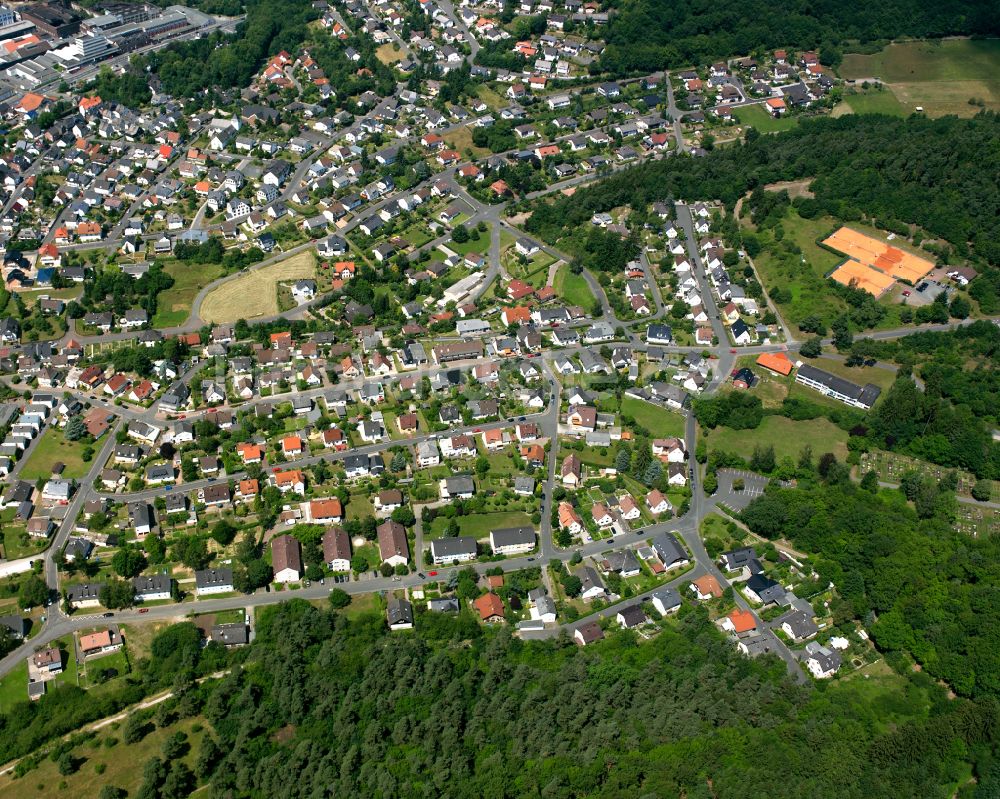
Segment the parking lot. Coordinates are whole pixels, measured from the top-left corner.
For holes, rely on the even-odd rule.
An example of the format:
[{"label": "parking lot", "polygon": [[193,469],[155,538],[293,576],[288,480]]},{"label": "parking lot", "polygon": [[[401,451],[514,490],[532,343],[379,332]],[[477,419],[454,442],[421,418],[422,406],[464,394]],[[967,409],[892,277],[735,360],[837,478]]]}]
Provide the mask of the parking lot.
[{"label": "parking lot", "polygon": [[[722,469],[718,473],[719,488],[717,494],[719,504],[738,512],[743,509],[755,498],[762,494],[768,482],[768,478],[747,470]],[[733,485],[737,479],[742,479],[744,488],[739,491],[734,490]]]}]

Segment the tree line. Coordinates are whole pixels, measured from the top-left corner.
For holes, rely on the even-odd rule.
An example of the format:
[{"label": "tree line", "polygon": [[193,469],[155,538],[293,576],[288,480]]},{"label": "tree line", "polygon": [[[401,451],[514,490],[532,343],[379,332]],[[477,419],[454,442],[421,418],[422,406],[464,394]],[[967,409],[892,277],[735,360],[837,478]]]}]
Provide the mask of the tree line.
[{"label": "tree line", "polygon": [[952,35],[994,35],[1000,31],[1000,22],[995,9],[974,0],[947,0],[938,3],[927,0],[881,0],[856,6],[832,0],[793,0],[779,5],[760,0],[695,0],[640,0],[633,2],[614,0],[607,30],[607,46],[596,67],[616,75],[684,67],[731,58],[735,54],[759,53],[777,49],[817,49],[824,64],[836,66],[846,45],[889,40],[900,36],[930,38]]},{"label": "tree line", "polygon": [[731,213],[738,199],[758,186],[781,181],[811,179],[816,209],[846,221],[865,219],[914,224],[949,243],[938,255],[944,264],[958,257],[972,260],[982,273],[969,288],[976,300],[1000,306],[996,272],[1000,264],[1000,187],[986,175],[1000,174],[1000,116],[983,111],[972,119],[911,117],[905,120],[867,114],[805,120],[792,131],[763,137],[750,130],[744,141],[697,158],[682,156],[645,163],[613,175],[570,196],[537,201],[526,225],[528,230],[590,262],[600,262],[596,251],[609,248],[603,237],[590,233],[592,214],[627,205],[643,213],[653,202],[680,199],[721,200]]}]

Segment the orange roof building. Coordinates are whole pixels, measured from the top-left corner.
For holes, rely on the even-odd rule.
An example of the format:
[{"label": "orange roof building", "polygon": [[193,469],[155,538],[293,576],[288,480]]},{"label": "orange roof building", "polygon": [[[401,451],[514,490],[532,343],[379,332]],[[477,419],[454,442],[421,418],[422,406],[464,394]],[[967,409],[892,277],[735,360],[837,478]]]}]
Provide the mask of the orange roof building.
[{"label": "orange roof building", "polygon": [[784,353],[779,352],[777,353],[762,353],[756,360],[757,365],[761,366],[781,375],[786,376],[790,374],[795,366],[792,363]]},{"label": "orange roof building", "polygon": [[708,597],[721,598],[723,594],[721,587],[717,579],[712,575],[706,574],[692,581],[692,585],[700,597]]},{"label": "orange roof building", "polygon": [[16,111],[27,114],[37,111],[48,100],[43,95],[28,92],[22,98],[15,107]]},{"label": "orange roof building", "polygon": [[482,621],[487,622],[498,622],[504,620],[504,606],[502,600],[494,593],[490,592],[481,596],[474,600],[473,605],[480,615]]},{"label": "orange roof building", "polygon": [[300,453],[303,448],[303,443],[301,438],[296,435],[284,437],[282,441],[282,448],[285,454],[296,453]]},{"label": "orange roof building", "polygon": [[309,506],[311,518],[314,522],[339,521],[343,515],[342,505],[340,499],[334,498],[321,499],[311,501]]},{"label": "orange roof building", "polygon": [[258,463],[262,460],[263,454],[262,448],[258,445],[241,442],[236,447],[238,453],[245,464],[254,463]]},{"label": "orange roof building", "polygon": [[104,630],[90,634],[81,635],[79,641],[81,650],[86,653],[90,651],[97,650],[112,646],[112,637],[109,630]]},{"label": "orange roof building", "polygon": [[740,609],[734,609],[726,618],[728,623],[723,622],[725,627],[738,635],[756,629],[757,626],[755,618],[751,612]]},{"label": "orange roof building", "polygon": [[305,485],[305,478],[304,473],[300,470],[295,469],[286,471],[278,472],[274,474],[275,485],[280,488],[287,487],[292,487],[299,483]]}]

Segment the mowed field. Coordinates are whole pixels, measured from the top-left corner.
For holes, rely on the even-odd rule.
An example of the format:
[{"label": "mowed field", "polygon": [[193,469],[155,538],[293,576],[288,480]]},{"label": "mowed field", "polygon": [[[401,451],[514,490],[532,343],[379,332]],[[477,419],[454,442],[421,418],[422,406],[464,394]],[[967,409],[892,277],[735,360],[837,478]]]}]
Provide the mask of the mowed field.
[{"label": "mowed field", "polygon": [[815,459],[825,452],[832,452],[842,461],[846,458],[848,434],[824,418],[805,421],[795,421],[779,416],[767,416],[757,429],[749,430],[738,430],[722,427],[709,431],[705,439],[709,450],[718,450],[735,453],[749,460],[756,446],[773,446],[776,458],[790,457],[797,460],[803,446],[810,445]]},{"label": "mowed field", "polygon": [[223,272],[221,265],[213,264],[191,264],[178,261],[173,261],[166,265],[165,271],[174,278],[174,285],[167,291],[159,294],[157,311],[153,319],[153,326],[158,328],[182,325],[190,314],[192,304],[199,291],[213,281],[222,276]]},{"label": "mowed field", "polygon": [[903,108],[909,113],[919,106],[930,116],[954,115],[973,116],[981,107],[969,103],[970,98],[982,100],[987,108],[1000,110],[1000,40],[948,40],[931,42],[910,42],[894,44],[873,55],[846,54],[839,70],[841,77],[848,79],[878,78],[887,84]]},{"label": "mowed field", "polygon": [[405,53],[393,43],[391,42],[380,46],[376,50],[376,56],[382,64],[389,65],[400,61],[405,58]]},{"label": "mowed field", "polygon": [[751,126],[763,133],[779,132],[794,128],[798,123],[798,118],[793,116],[775,118],[761,105],[750,105],[734,109],[733,113],[741,124]]},{"label": "mowed field", "polygon": [[314,278],[316,274],[315,258],[311,250],[306,250],[278,263],[248,272],[215,288],[205,297],[200,310],[202,321],[214,323],[232,322],[241,319],[252,319],[256,317],[275,315],[279,312],[277,292],[277,286],[279,282],[303,278]]},{"label": "mowed field", "polygon": [[563,298],[569,305],[578,305],[586,309],[590,308],[595,298],[593,292],[583,276],[571,273],[569,265],[565,264],[558,269],[554,283],[554,289],[557,295]]}]

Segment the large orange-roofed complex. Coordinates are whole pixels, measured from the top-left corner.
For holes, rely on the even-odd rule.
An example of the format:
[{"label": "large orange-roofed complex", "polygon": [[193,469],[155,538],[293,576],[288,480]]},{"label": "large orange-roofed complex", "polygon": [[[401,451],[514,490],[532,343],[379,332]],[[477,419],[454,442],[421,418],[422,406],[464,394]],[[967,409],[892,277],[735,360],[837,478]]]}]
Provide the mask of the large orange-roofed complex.
[{"label": "large orange-roofed complex", "polygon": [[831,278],[845,285],[854,285],[876,296],[881,296],[892,284],[893,280],[903,280],[915,286],[934,268],[934,264],[930,261],[891,245],[877,238],[843,226],[824,240],[823,244],[847,256],[849,260],[840,266],[831,274]]}]

